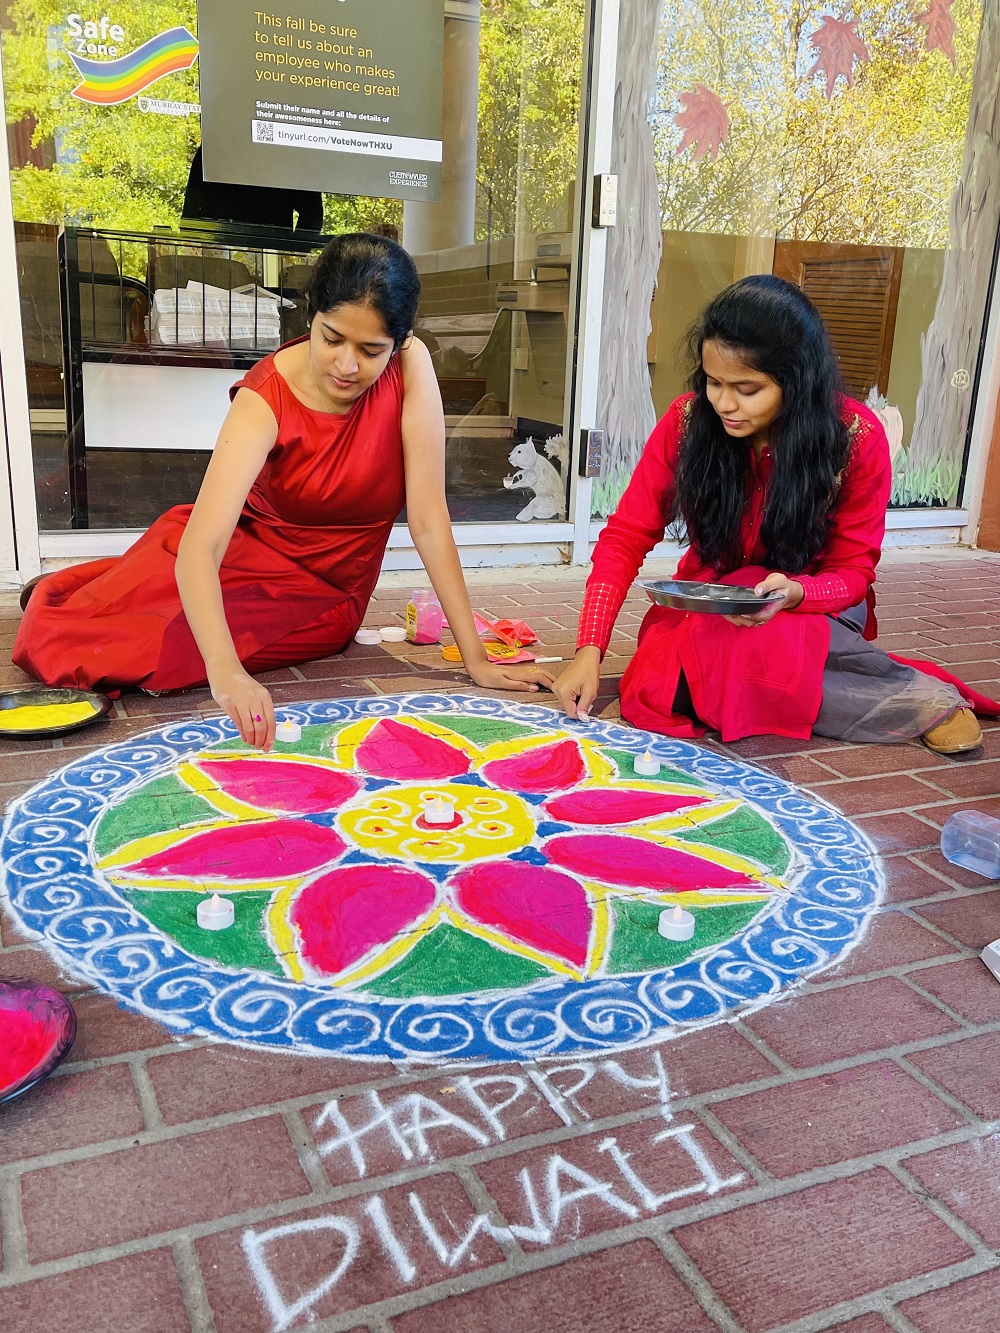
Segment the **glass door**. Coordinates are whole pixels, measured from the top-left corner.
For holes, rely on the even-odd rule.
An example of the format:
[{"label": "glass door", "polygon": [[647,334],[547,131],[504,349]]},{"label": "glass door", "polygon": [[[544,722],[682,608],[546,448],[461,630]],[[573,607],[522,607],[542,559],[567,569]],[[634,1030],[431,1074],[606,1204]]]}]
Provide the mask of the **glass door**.
[{"label": "glass door", "polygon": [[[893,505],[948,507],[959,502],[1000,216],[1000,162],[989,124],[1000,90],[1000,25],[995,4],[974,0],[870,0],[841,12],[821,0],[665,0],[657,36],[655,91],[649,122],[654,148],[663,247],[648,350],[653,405],[658,417],[683,389],[687,369],[677,350],[691,320],[712,295],[742,275],[771,271],[803,286],[823,313],[839,356],[848,391],[882,416],[894,455]],[[605,513],[618,497],[603,496]]]},{"label": "glass door", "polygon": [[[565,520],[568,488],[566,377],[585,0],[446,0],[444,7],[444,152],[442,198],[435,204],[325,194],[320,231],[277,233],[236,224],[210,230],[190,212],[200,129],[196,0],[141,0],[105,7],[96,19],[47,0],[0,0],[0,23],[20,295],[39,519],[42,531],[143,528],[168,506],[193,500],[228,401],[226,390],[246,366],[304,330],[302,286],[323,236],[347,230],[377,230],[400,240],[415,258],[423,288],[415,333],[431,348],[447,419],[447,494],[456,523]],[[117,102],[84,93],[74,56],[109,65],[161,35],[183,29],[191,38],[189,61]],[[203,293],[201,313],[186,310],[192,285]]]}]

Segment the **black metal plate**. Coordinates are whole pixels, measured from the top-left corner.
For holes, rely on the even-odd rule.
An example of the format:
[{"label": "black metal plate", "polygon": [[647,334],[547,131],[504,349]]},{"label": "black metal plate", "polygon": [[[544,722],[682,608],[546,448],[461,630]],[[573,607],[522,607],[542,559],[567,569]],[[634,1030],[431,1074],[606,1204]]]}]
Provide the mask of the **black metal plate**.
[{"label": "black metal plate", "polygon": [[[10,738],[27,737],[53,737],[74,731],[88,725],[106,715],[112,707],[112,701],[104,695],[83,690],[50,688],[40,686],[0,691],[0,737]],[[22,707],[82,703],[90,703],[95,710],[92,715],[74,722],[35,729],[4,727],[4,713],[13,709]]]}]

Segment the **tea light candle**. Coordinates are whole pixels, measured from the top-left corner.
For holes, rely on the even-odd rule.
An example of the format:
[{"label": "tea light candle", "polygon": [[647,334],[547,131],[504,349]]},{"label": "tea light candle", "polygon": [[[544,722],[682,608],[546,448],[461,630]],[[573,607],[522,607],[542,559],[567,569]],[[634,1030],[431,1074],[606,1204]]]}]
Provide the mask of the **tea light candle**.
[{"label": "tea light candle", "polygon": [[233,902],[227,898],[223,898],[217,893],[213,893],[211,897],[201,900],[197,906],[197,921],[199,926],[205,930],[216,931],[228,928],[234,924],[235,916],[235,911]]},{"label": "tea light candle", "polygon": [[648,749],[640,756],[635,757],[633,762],[634,774],[642,776],[655,776],[659,774],[661,766],[659,760],[655,758]]},{"label": "tea light candle", "polygon": [[455,819],[455,812],[453,804],[444,797],[426,793],[423,798],[424,810],[424,820],[428,825],[445,826],[451,825]]},{"label": "tea light candle", "polygon": [[301,740],[302,730],[302,726],[287,717],[277,724],[275,732],[275,739],[280,742],[287,743],[295,742]]},{"label": "tea light candle", "polygon": [[693,914],[685,910],[678,904],[672,908],[664,909],[659,916],[658,925],[658,932],[661,937],[676,941],[685,941],[692,938],[695,930],[695,918]]}]

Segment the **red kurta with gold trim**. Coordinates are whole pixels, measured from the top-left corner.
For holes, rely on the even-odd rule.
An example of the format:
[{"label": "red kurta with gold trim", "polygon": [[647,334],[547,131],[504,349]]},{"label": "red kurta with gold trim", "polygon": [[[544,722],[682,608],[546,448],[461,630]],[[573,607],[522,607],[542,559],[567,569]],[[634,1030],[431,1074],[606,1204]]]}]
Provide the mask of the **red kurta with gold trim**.
[{"label": "red kurta with gold trim", "polygon": [[[801,605],[752,630],[730,624],[722,616],[686,613],[656,606],[648,610],[640,630],[638,648],[621,682],[621,712],[635,726],[681,736],[701,736],[705,728],[672,711],[680,673],[684,673],[698,717],[729,740],[759,733],[808,738],[821,705],[823,673],[831,631],[827,616],[869,599],[867,638],[875,638],[874,599],[871,591],[881,547],[891,483],[891,467],[886,435],[878,419],[860,403],[844,398],[843,415],[851,436],[850,454],[830,517],[825,549],[799,578],[806,594]],[[675,475],[693,394],[677,398],[654,429],[625,494],[597,542],[577,642],[607,649],[612,626],[628,589],[649,552],[662,538],[675,498]],[[751,449],[748,488],[740,529],[741,567],[721,578],[689,548],[679,564],[677,578],[753,586],[769,573],[760,534],[773,461],[767,448],[757,462]]]}]

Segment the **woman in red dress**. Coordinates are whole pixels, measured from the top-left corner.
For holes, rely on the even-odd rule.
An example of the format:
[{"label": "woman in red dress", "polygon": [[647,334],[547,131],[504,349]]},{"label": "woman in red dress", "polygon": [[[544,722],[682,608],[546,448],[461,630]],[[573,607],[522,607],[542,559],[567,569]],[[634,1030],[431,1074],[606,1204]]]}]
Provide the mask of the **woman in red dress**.
[{"label": "woman in red dress", "polygon": [[410,532],[455,636],[467,671],[477,685],[531,691],[552,681],[540,668],[523,673],[489,663],[476,631],[444,497],[444,414],[429,353],[411,334],[421,285],[412,260],[401,247],[382,237],[358,234],[335,237],[318,261],[308,289],[310,333],[261,360],[231,391],[232,402],[195,504],[170,509],[121,558],[91,562],[44,576],[28,600],[13,652],[13,662],[50,685],[116,690],[135,686],[154,693],[206,684],[249,744],[270,748],[276,723],[269,693],[253,674],[337,652],[352,639],[365,613],[394,521],[405,503]]},{"label": "woman in red dress", "polygon": [[672,522],[681,524],[690,543],[676,574],[682,580],[715,581],[783,594],[773,605],[754,615],[690,614],[653,605],[644,618],[635,654],[621,681],[621,714],[635,726],[695,738],[711,726],[727,741],[764,732],[798,738],[819,735],[857,741],[886,742],[921,736],[930,748],[946,754],[978,747],[982,735],[970,703],[995,714],[998,708],[931,664],[908,664],[875,648],[874,585],[891,485],[890,457],[884,430],[873,413],[844,394],[827,332],[816,309],[798,287],[772,276],[753,276],[737,282],[709,303],[692,335],[692,392],[677,399],[654,429],[625,495],[599,538],[582,611],[576,658],[555,683],[556,693],[569,716],[586,713],[598,690],[600,662],[622,603],[644,560]]}]

